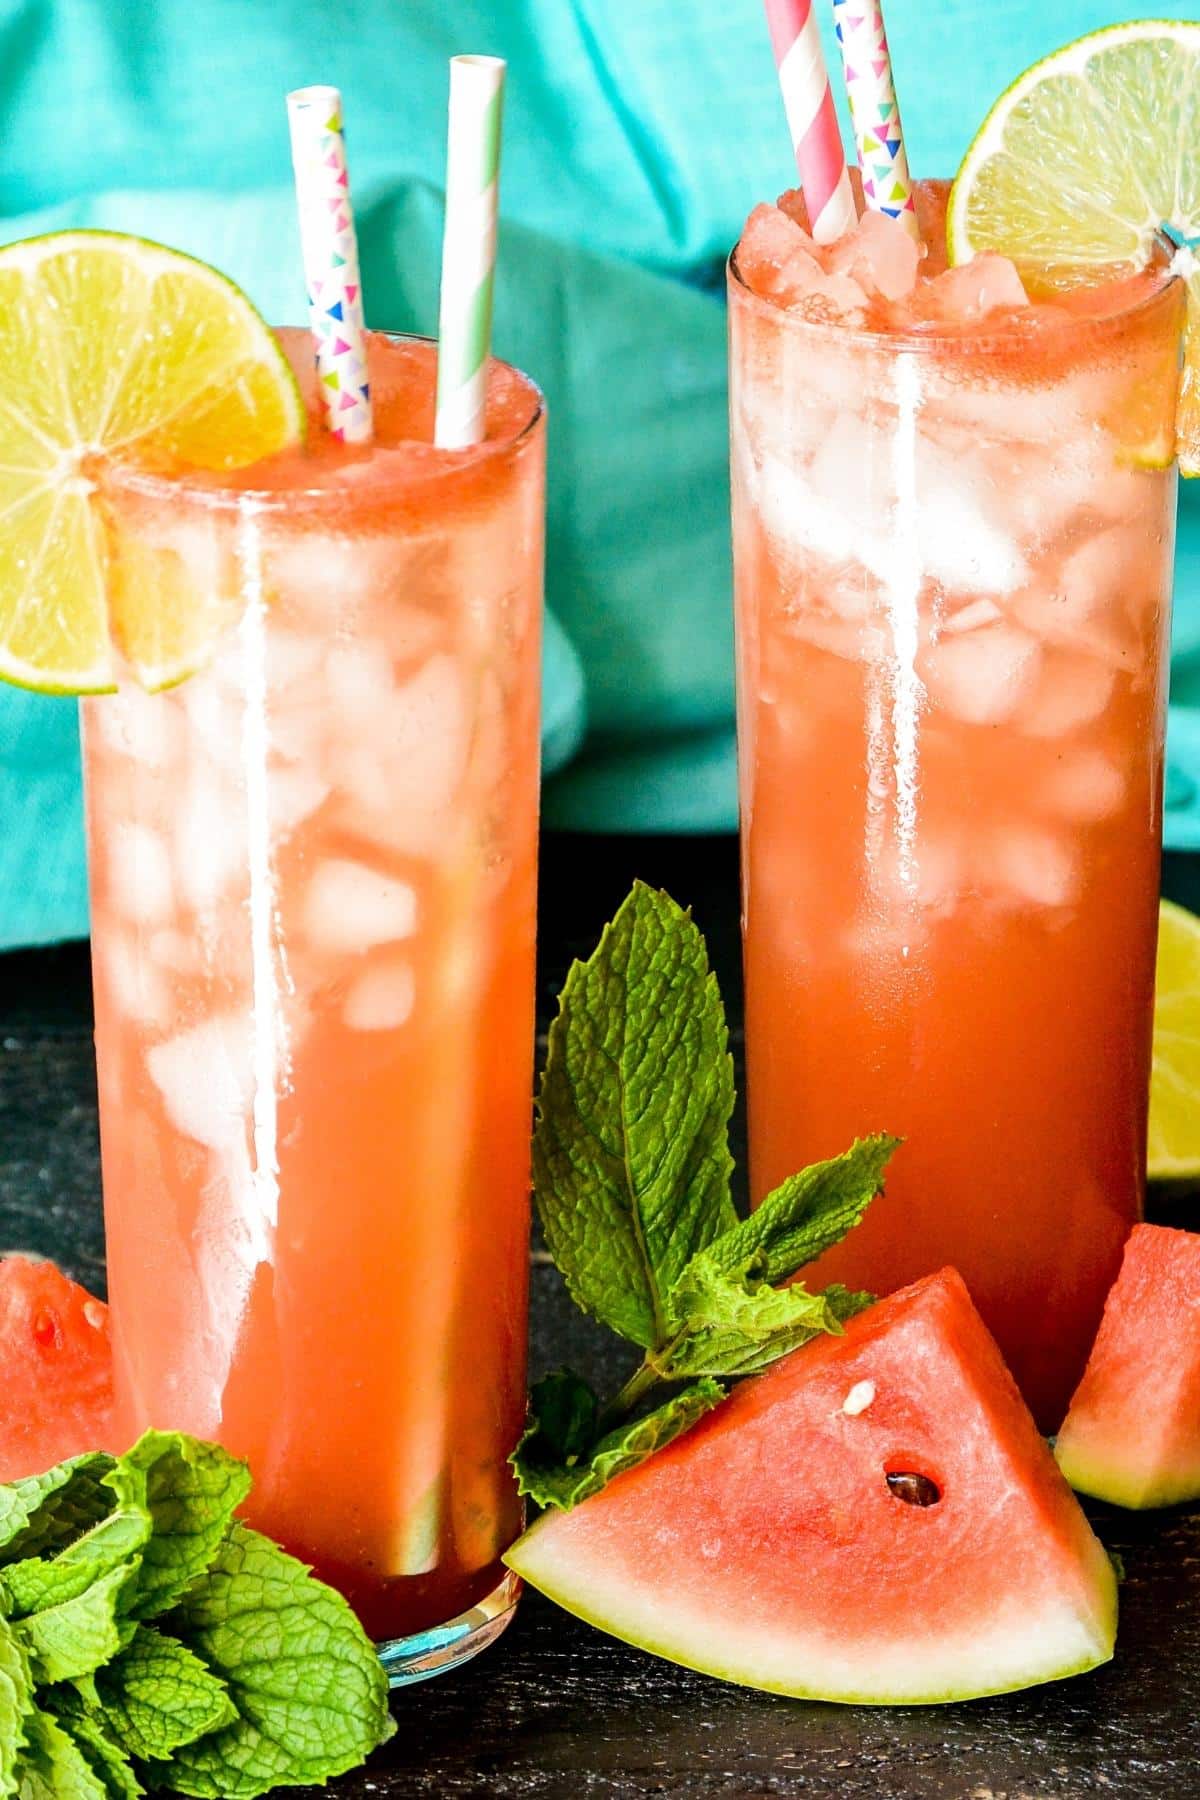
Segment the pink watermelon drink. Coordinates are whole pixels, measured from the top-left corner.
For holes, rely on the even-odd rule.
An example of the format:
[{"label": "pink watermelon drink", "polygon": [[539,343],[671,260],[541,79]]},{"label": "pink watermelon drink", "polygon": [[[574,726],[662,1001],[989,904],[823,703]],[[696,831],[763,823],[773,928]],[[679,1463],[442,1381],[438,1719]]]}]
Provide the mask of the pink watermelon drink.
[{"label": "pink watermelon drink", "polygon": [[[255,1481],[250,1517],[345,1591],[376,1638],[414,1634],[476,1607],[504,1611],[502,1551],[520,1528],[520,1508],[505,1460],[523,1423],[538,758],[538,690],[544,425],[537,389],[511,368],[492,366],[485,441],[455,453],[432,448],[434,346],[375,337],[370,345],[375,444],[351,450],[313,423],[309,444],[228,476],[113,474],[107,481],[114,583],[151,571],[157,592],[231,620],[209,663],[172,690],[150,695],[133,684],[84,705],[103,1159],[118,1412],[126,1439],[154,1424],[217,1439],[250,1461]],[[312,361],[306,334],[282,334],[298,373]]]},{"label": "pink watermelon drink", "polygon": [[904,1134],[882,1200],[813,1275],[884,1293],[946,1262],[960,1269],[1044,1428],[1056,1427],[1080,1373],[1142,1193],[1159,861],[1160,800],[1175,477],[1170,465],[1183,288],[1156,271],[1032,306],[1011,263],[993,254],[945,271],[942,186],[920,195],[926,260],[895,222],[869,214],[848,237],[817,251],[792,197],[755,211],[730,265],[732,455],[751,1161],[754,1195],[868,1130]]}]

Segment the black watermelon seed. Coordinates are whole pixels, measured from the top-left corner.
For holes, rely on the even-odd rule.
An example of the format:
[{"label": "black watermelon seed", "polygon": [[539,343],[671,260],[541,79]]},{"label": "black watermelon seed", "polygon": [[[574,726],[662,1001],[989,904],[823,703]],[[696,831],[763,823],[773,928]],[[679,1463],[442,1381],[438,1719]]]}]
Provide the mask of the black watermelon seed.
[{"label": "black watermelon seed", "polygon": [[922,1507],[937,1505],[941,1498],[941,1490],[931,1478],[913,1471],[886,1472],[886,1481],[889,1489],[894,1496],[907,1504]]}]

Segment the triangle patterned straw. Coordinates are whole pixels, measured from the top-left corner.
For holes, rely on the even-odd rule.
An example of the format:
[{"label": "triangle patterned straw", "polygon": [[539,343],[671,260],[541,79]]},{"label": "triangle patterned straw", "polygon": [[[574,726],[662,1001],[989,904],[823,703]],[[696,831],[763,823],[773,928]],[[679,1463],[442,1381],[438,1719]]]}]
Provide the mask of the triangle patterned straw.
[{"label": "triangle patterned straw", "polygon": [[890,166],[874,165],[875,183],[864,182],[864,195],[872,208],[899,218],[914,239],[920,236],[880,0],[874,0],[866,7],[856,0],[832,0],[860,166],[867,175],[868,159],[881,145],[892,159]]},{"label": "triangle patterned straw", "polygon": [[340,93],[331,87],[311,87],[290,92],[287,101],[302,248],[317,371],[329,430],[346,443],[368,443],[374,434],[367,364],[367,348],[353,211],[351,206]]}]

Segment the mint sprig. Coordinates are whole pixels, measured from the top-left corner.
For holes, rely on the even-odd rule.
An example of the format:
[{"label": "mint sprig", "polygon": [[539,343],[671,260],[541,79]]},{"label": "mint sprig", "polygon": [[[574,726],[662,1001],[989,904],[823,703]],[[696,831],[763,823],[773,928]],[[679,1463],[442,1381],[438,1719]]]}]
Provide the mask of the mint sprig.
[{"label": "mint sprig", "polygon": [[[726,1394],[722,1382],[755,1373],[821,1334],[834,1333],[872,1298],[836,1287],[812,1294],[794,1276],[855,1227],[882,1187],[884,1170],[899,1140],[881,1133],[787,1179],[746,1220],[739,1220],[732,1199],[728,1126],[735,1095],[725,1016],[702,936],[691,917],[668,896],[638,882],[605,931],[592,957],[571,967],[550,1034],[534,1137],[535,1201],[547,1243],[577,1305],[643,1350],[643,1360],[615,1397],[602,1406],[582,1380],[564,1370],[534,1388],[529,1427],[512,1458],[521,1491],[542,1505],[568,1510],[688,1428]],[[685,1380],[692,1384],[663,1398],[655,1389]]]},{"label": "mint sprig", "polygon": [[737,1222],[730,1193],[731,1160],[727,1129],[735,1098],[724,1013],[702,935],[669,897],[639,883],[604,932],[594,955],[568,972],[542,1080],[533,1150],[535,1189],[545,1239],[577,1304],[619,1334],[649,1349],[662,1342],[672,1323],[671,1292],[692,1257]]},{"label": "mint sprig", "polygon": [[356,1765],[391,1734],[386,1679],[373,1647],[347,1603],[273,1543],[233,1519],[250,1486],[245,1466],[219,1448],[176,1433],[148,1433],[125,1457],[82,1457],[36,1478],[0,1488],[0,1800],[134,1800],[147,1789],[251,1800],[275,1787],[317,1784]]}]

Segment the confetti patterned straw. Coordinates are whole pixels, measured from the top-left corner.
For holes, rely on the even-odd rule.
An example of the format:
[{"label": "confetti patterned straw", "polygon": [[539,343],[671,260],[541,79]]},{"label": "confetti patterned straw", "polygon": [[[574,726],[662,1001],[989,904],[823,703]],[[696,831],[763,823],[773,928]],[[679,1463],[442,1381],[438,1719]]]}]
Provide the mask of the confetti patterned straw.
[{"label": "confetti patterned straw", "polygon": [[506,65],[500,58],[459,55],[451,59],[446,202],[441,285],[435,443],[444,448],[461,448],[478,442],[484,437],[487,372],[490,349],[496,241],[502,111]]},{"label": "confetti patterned straw", "polygon": [[317,369],[329,427],[335,437],[347,443],[369,443],[373,434],[362,297],[354,219],[351,204],[340,92],[334,87],[314,86],[289,93],[287,103],[303,256]]},{"label": "confetti patterned straw", "polygon": [[880,0],[833,0],[837,35],[840,45],[865,199],[869,207],[899,219],[918,242],[920,236]]},{"label": "confetti patterned straw", "polygon": [[788,124],[814,238],[819,242],[832,242],[853,228],[857,217],[813,0],[765,0],[767,18]]}]

